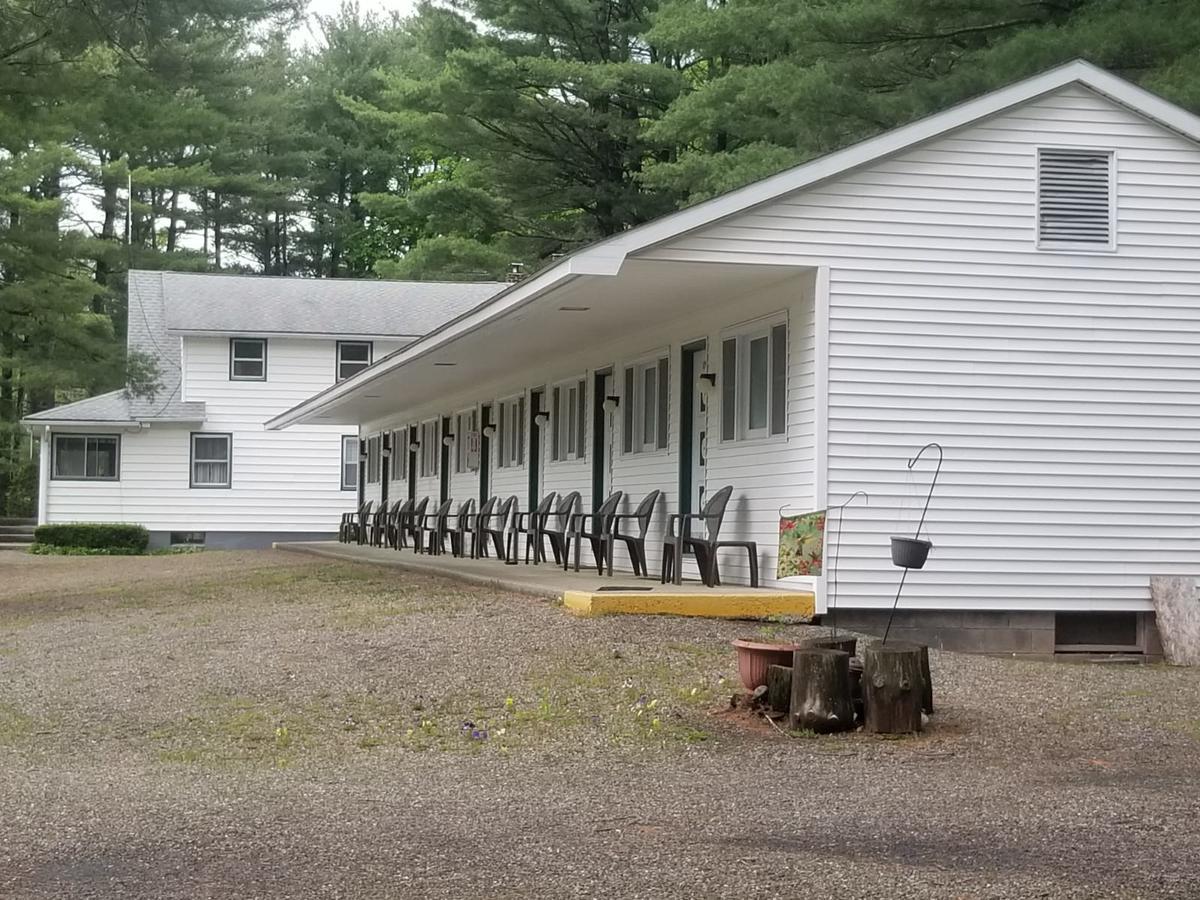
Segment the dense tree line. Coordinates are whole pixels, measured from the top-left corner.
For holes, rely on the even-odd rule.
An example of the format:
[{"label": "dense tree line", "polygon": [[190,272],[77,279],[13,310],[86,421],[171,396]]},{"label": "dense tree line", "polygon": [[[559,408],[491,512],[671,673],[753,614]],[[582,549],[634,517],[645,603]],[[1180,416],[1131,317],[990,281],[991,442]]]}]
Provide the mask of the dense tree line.
[{"label": "dense tree line", "polygon": [[0,0],[0,496],[30,450],[15,421],[24,413],[153,376],[124,355],[124,273],[129,266],[247,270],[290,275],[469,279],[497,277],[513,259],[529,265],[1073,57],[1085,57],[1200,111],[1200,23],[1192,0],[465,0],[423,4],[408,18],[364,16],[351,4],[316,25],[313,41],[297,41],[305,0]]}]

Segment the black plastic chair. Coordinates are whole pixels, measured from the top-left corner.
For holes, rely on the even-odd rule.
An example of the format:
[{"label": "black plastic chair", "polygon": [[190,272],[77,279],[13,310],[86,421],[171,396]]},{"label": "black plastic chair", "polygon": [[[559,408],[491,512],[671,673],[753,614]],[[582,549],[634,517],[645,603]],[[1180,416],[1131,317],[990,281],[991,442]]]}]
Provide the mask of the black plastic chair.
[{"label": "black plastic chair", "polygon": [[449,498],[436,507],[433,513],[425,515],[414,523],[416,535],[415,551],[419,553],[427,553],[431,555],[439,555],[445,553],[445,538],[448,527],[448,521],[453,505],[453,500]]},{"label": "black plastic chair", "polygon": [[468,515],[468,525],[470,529],[471,541],[470,557],[474,559],[486,557],[488,555],[483,533],[483,527],[491,518],[499,501],[496,496],[492,496],[480,505],[478,513]]},{"label": "black plastic chair", "polygon": [[485,544],[490,536],[498,560],[515,563],[515,546],[510,558],[507,545],[510,521],[516,514],[518,499],[514,494],[495,507],[492,516],[483,522],[481,527],[482,539]]},{"label": "black plastic chair", "polygon": [[[728,484],[712,495],[699,514],[672,514],[668,520],[668,533],[663,545],[662,583],[681,578],[682,560],[676,559],[675,548],[677,543],[681,549],[680,556],[690,551],[695,556],[704,585],[711,587],[720,583],[716,551],[727,548],[741,548],[747,551],[752,587],[759,587],[757,542],[721,540],[719,534],[733,488]],[[704,522],[707,536],[691,536],[690,525],[692,521]]]},{"label": "black plastic chair", "polygon": [[362,545],[366,543],[369,536],[372,515],[371,512],[374,505],[373,501],[364,504],[359,513],[357,522],[354,528],[354,539],[358,545]]},{"label": "black plastic chair", "polygon": [[429,498],[425,497],[414,505],[405,522],[401,527],[399,533],[399,548],[408,547],[407,539],[411,537],[415,548],[420,549],[418,544],[420,528],[425,518],[429,503]]},{"label": "black plastic chair", "polygon": [[576,513],[573,530],[574,534],[574,571],[580,571],[580,557],[582,540],[586,538],[590,543],[598,570],[598,574],[603,575],[606,564],[610,577],[613,571],[612,564],[613,534],[616,512],[624,496],[623,491],[614,491],[594,513]]},{"label": "black plastic chair", "polygon": [[545,558],[543,539],[549,540],[554,559],[556,565],[567,566],[568,557],[570,529],[581,499],[580,491],[572,491],[560,497],[556,509],[544,522],[538,537],[539,548],[542,552],[542,558]]},{"label": "black plastic chair", "polygon": [[535,509],[515,516],[513,525],[514,545],[519,542],[521,533],[526,536],[525,547],[525,563],[530,563],[531,550],[534,564],[546,560],[544,545],[540,536],[553,509],[557,493],[552,491],[543,498]]},{"label": "black plastic chair", "polygon": [[[645,540],[655,507],[663,492],[654,489],[644,498],[633,513],[614,515],[613,540],[625,542],[635,575],[647,576],[648,572]],[[621,533],[621,522],[636,522],[637,535]]]},{"label": "black plastic chair", "polygon": [[372,515],[367,544],[373,547],[379,547],[383,545],[390,509],[388,502],[383,500]]},{"label": "black plastic chair", "polygon": [[471,533],[474,516],[473,511],[475,502],[472,497],[460,505],[455,515],[455,523],[453,528],[447,527],[447,531],[450,541],[452,557],[463,558],[466,552],[467,538]]},{"label": "black plastic chair", "polygon": [[394,504],[388,521],[385,542],[387,546],[396,549],[400,549],[400,537],[401,531],[407,524],[415,504],[412,499],[407,499],[402,502],[398,502]]},{"label": "black plastic chair", "polygon": [[357,540],[357,531],[358,523],[366,520],[373,501],[364,501],[356,510],[343,513],[340,522],[338,534],[339,542],[348,543]]}]

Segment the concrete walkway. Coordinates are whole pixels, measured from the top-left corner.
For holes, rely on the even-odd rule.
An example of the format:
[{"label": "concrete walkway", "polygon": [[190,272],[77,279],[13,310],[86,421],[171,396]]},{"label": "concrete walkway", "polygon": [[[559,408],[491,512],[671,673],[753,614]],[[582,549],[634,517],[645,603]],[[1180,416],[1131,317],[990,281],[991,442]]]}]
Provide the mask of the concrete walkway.
[{"label": "concrete walkway", "polygon": [[346,561],[371,563],[424,574],[453,578],[472,583],[559,600],[576,614],[667,614],[729,618],[755,618],[775,615],[811,619],[815,606],[811,592],[753,588],[737,585],[723,585],[709,588],[698,582],[686,582],[681,585],[661,584],[657,578],[643,578],[625,572],[603,577],[586,571],[565,571],[552,563],[507,565],[494,559],[462,559],[449,556],[418,555],[410,550],[397,550],[331,542],[277,542],[274,548]]}]

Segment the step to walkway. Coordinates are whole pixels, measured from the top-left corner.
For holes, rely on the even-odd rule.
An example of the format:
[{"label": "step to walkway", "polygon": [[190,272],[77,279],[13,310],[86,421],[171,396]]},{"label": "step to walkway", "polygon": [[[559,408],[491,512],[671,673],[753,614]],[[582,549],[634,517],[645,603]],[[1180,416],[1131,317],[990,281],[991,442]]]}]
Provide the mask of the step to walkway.
[{"label": "step to walkway", "polygon": [[22,550],[34,542],[35,538],[36,519],[32,519],[9,517],[0,517],[0,550]]}]

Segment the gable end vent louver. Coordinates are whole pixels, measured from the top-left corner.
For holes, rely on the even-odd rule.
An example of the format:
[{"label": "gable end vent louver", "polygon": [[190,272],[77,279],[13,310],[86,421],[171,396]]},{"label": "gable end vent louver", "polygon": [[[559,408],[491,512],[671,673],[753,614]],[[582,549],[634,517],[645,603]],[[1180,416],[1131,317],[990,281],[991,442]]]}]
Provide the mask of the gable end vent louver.
[{"label": "gable end vent louver", "polygon": [[1055,247],[1105,248],[1113,245],[1113,219],[1112,154],[1100,151],[1055,149],[1041,149],[1038,154],[1038,239],[1040,244]]}]

